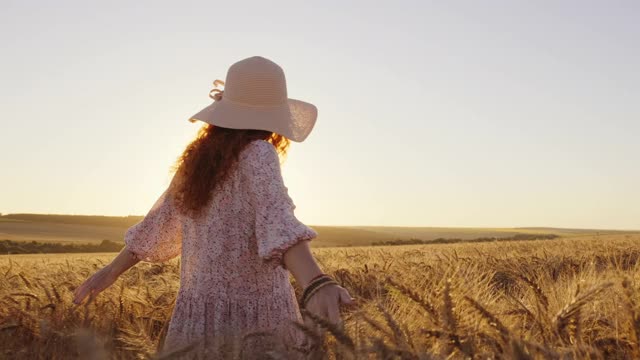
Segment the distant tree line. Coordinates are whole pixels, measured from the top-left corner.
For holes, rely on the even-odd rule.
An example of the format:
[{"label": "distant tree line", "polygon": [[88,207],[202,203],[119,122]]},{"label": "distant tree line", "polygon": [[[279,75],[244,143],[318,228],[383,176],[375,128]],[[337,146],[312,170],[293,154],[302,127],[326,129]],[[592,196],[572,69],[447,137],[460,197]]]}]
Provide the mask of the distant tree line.
[{"label": "distant tree line", "polygon": [[2,240],[0,243],[0,254],[26,254],[49,253],[81,253],[104,252],[118,252],[123,248],[124,244],[121,242],[116,242],[109,240],[104,240],[99,244],[73,244],[51,243],[43,243],[34,241],[30,242],[24,242],[8,240]]},{"label": "distant tree line", "polygon": [[[13,254],[66,253],[83,253],[106,252],[119,252],[125,245],[121,242],[117,242],[105,239],[99,244],[78,244],[46,243],[33,241],[29,242],[22,241],[0,240],[0,255]],[[415,238],[373,242],[371,246],[410,245],[417,245],[440,244],[490,242],[501,241],[517,241],[550,239],[554,239],[561,236],[554,234],[518,234],[508,237],[483,237],[472,239],[448,238],[439,238],[431,240],[426,240]]]},{"label": "distant tree line", "polygon": [[110,216],[88,215],[68,215],[46,214],[10,214],[0,215],[3,219],[7,219],[37,222],[43,222],[69,224],[118,227],[127,228],[137,223],[143,219],[143,216]]},{"label": "distant tree line", "polygon": [[371,246],[409,245],[430,244],[441,244],[464,243],[477,243],[484,242],[507,241],[545,240],[555,239],[561,236],[554,234],[517,234],[507,237],[481,237],[472,239],[450,238],[439,238],[431,240],[426,240],[415,238],[373,242]]}]

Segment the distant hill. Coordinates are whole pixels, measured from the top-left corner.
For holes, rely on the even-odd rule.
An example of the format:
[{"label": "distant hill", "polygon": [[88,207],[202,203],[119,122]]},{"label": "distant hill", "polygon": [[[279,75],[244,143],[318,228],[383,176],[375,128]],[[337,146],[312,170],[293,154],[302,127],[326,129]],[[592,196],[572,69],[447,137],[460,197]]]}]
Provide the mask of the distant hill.
[{"label": "distant hill", "polygon": [[521,234],[552,234],[562,236],[580,236],[600,233],[601,234],[634,233],[640,233],[640,231],[601,230],[593,229],[569,229],[545,227],[494,228],[454,227],[391,227],[369,226],[359,226],[351,228],[393,235],[402,238],[418,238],[424,240],[433,240],[439,238],[449,238],[472,239],[483,237],[509,237]]},{"label": "distant hill", "polygon": [[[127,229],[142,220],[144,216],[128,216],[124,217],[106,216],[27,214],[9,214],[0,217],[0,240],[51,242],[84,242],[88,243],[99,242],[104,240],[121,241]],[[377,241],[388,241],[394,239],[394,235],[367,230],[347,227],[329,226],[312,226],[319,234],[318,238],[314,239],[314,246],[322,246],[367,245]]]},{"label": "distant hill", "polygon": [[[554,234],[564,237],[597,234],[623,233],[615,230],[567,229],[547,228],[459,228],[437,227],[391,227],[369,226],[312,226],[320,236],[312,241],[312,247],[361,246],[398,241],[403,242],[418,240],[425,242],[446,239],[454,239],[471,240],[481,238],[509,238],[521,234]],[[51,242],[74,243],[100,243],[104,240],[121,242],[127,229],[143,219],[143,216],[102,216],[39,214],[9,214],[0,217],[0,240]]]},{"label": "distant hill", "polygon": [[613,235],[621,233],[640,233],[640,230],[622,230],[600,229],[588,229],[566,228],[540,227],[519,227],[517,228],[513,228],[517,231],[544,232],[551,232],[555,233],[571,235],[592,234],[596,233],[603,234]]},{"label": "distant hill", "polygon": [[140,221],[144,216],[126,216],[122,217],[116,216],[75,215],[41,214],[8,214],[0,217],[0,221],[17,221],[40,222],[64,224],[83,225],[99,226],[122,227],[128,227]]}]

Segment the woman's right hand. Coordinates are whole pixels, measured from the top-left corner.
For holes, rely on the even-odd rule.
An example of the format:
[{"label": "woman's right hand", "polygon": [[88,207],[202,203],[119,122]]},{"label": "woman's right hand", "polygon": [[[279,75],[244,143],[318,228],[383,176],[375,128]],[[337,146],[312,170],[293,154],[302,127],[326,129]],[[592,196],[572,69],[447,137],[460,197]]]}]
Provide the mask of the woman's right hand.
[{"label": "woman's right hand", "polygon": [[[342,305],[352,307],[356,305],[356,299],[353,298],[345,288],[336,284],[331,284],[318,289],[318,291],[310,297],[305,307],[306,310],[316,315],[325,319],[339,327],[345,326],[340,315],[340,309]],[[313,322],[309,319],[305,319],[306,324],[313,327]]]},{"label": "woman's right hand", "polygon": [[74,291],[74,296],[73,300],[74,304],[79,305],[88,295],[91,299],[110,286],[118,279],[118,275],[112,268],[111,263],[98,271],[91,276]]}]

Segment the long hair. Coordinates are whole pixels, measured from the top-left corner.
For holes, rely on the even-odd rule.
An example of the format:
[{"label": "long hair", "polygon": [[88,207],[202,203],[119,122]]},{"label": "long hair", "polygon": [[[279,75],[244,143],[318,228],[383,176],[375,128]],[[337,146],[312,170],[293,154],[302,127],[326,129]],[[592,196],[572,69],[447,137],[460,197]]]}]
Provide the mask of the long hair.
[{"label": "long hair", "polygon": [[257,130],[232,129],[206,124],[199,130],[195,139],[188,145],[172,167],[170,171],[175,172],[174,181],[171,185],[171,192],[178,210],[183,214],[196,217],[212,198],[213,194],[226,179],[237,162],[239,154],[252,140],[266,140],[274,145],[278,153],[282,156],[286,155],[290,142],[286,137],[269,131]]}]

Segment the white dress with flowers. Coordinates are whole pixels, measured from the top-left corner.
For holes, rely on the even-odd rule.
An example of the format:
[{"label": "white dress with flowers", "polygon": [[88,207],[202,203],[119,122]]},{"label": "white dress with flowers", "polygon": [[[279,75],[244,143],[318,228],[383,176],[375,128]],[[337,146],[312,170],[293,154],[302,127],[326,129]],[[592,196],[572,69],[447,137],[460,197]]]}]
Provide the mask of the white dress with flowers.
[{"label": "white dress with flowers", "polygon": [[288,346],[301,346],[305,340],[301,331],[293,327],[290,322],[302,320],[288,272],[283,263],[283,254],[287,249],[301,241],[310,240],[317,236],[316,232],[299,221],[294,214],[295,207],[283,182],[278,155],[274,146],[264,140],[255,140],[243,149],[235,166],[215,193],[207,209],[197,218],[184,217],[175,208],[168,189],[160,197],[142,221],[130,228],[125,235],[125,246],[143,261],[164,262],[181,254],[180,285],[163,350],[173,350],[197,341],[199,347],[214,348],[229,336],[237,338],[255,331],[275,331]]}]

